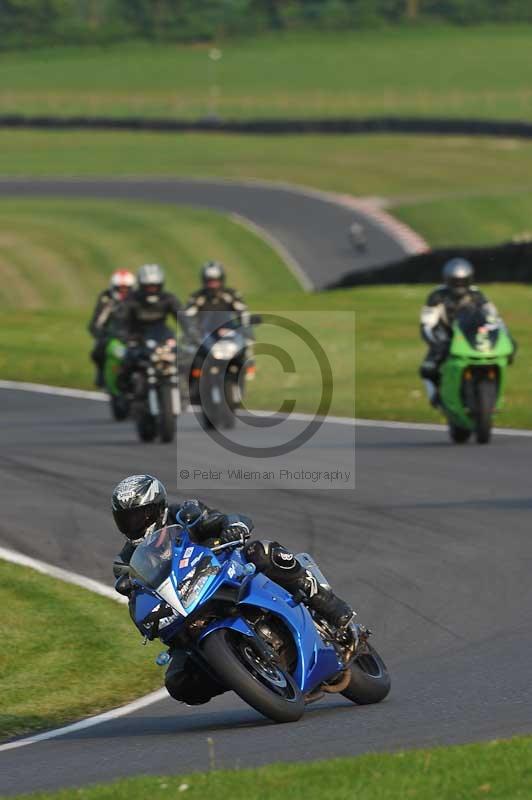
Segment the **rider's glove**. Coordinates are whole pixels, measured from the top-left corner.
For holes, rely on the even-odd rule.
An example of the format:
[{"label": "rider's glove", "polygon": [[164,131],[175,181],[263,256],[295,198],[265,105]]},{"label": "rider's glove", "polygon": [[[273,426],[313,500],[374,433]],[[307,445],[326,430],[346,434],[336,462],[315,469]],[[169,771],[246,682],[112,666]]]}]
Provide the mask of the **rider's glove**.
[{"label": "rider's glove", "polygon": [[250,536],[250,529],[244,522],[240,521],[238,522],[234,522],[224,528],[220,535],[221,542],[224,543],[238,541],[243,545]]},{"label": "rider's glove", "polygon": [[121,575],[115,583],[115,590],[120,594],[124,596],[129,597],[134,589],[134,586],[128,575]]}]

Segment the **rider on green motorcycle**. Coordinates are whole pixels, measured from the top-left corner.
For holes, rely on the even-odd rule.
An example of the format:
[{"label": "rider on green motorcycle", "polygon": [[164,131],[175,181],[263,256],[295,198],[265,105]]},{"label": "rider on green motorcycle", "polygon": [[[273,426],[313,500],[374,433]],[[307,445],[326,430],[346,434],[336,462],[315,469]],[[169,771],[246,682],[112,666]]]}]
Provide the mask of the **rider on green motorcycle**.
[{"label": "rider on green motorcycle", "polygon": [[126,307],[124,303],[132,292],[135,286],[135,277],[129,270],[117,270],[112,274],[108,288],[99,294],[88,328],[95,341],[91,357],[97,368],[95,383],[98,387],[103,387],[105,383],[104,376],[104,371],[106,348],[110,338],[116,337],[120,338],[124,328]]},{"label": "rider on green motorcycle", "polygon": [[422,338],[430,347],[420,368],[420,374],[425,384],[429,401],[436,408],[439,404],[440,368],[448,353],[452,332],[453,323],[459,311],[466,306],[473,306],[485,313],[488,319],[499,320],[497,309],[476,286],[472,285],[474,274],[473,265],[464,258],[453,258],[444,265],[442,274],[443,284],[431,292],[421,311],[420,321]]}]

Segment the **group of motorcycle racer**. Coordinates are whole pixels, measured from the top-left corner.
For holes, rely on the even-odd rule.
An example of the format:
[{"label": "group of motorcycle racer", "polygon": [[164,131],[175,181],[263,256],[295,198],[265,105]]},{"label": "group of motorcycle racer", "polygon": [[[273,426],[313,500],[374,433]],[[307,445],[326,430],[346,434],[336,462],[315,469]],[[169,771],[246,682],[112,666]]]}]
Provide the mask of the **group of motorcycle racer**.
[{"label": "group of motorcycle racer", "polygon": [[[304,568],[293,553],[276,541],[250,540],[253,523],[249,517],[237,513],[226,514],[209,507],[196,498],[169,505],[165,486],[155,477],[146,474],[129,476],[116,485],[112,495],[112,513],[117,527],[127,540],[113,564],[117,592],[128,597],[131,616],[135,619],[135,583],[129,575],[129,564],[136,549],[153,532],[165,526],[185,523],[193,533],[195,542],[209,548],[232,542],[240,548],[244,557],[258,571],[288,591],[297,603],[303,603],[338,630],[347,630],[355,615],[350,606],[318,582],[311,571]],[[202,287],[193,293],[184,308],[174,294],[164,291],[164,273],[158,265],[144,265],[135,278],[131,272],[120,270],[113,274],[109,288],[100,294],[89,328],[96,341],[92,356],[98,370],[97,383],[103,385],[103,363],[106,337],[118,335],[130,343],[130,352],[134,352],[134,343],[151,324],[165,322],[170,315],[179,323],[186,335],[204,312],[230,310],[236,315],[247,315],[247,308],[239,293],[225,286],[225,275],[222,264],[208,261],[201,270]],[[421,335],[429,348],[419,372],[426,385],[429,401],[438,407],[441,367],[449,352],[453,324],[459,312],[467,306],[483,312],[488,320],[499,321],[497,309],[473,283],[473,266],[464,258],[453,258],[443,268],[443,284],[432,291],[421,311]],[[205,703],[222,690],[216,682],[199,676],[193,661],[184,652],[173,652],[165,683],[171,696],[190,705]],[[127,376],[128,362],[127,356],[123,371]]]},{"label": "group of motorcycle racer", "polygon": [[164,290],[165,276],[163,269],[158,264],[148,264],[141,266],[136,275],[127,270],[118,270],[112,274],[108,288],[100,293],[88,328],[95,341],[91,356],[96,366],[96,385],[104,387],[104,365],[106,345],[111,337],[116,337],[128,343],[129,347],[123,368],[122,383],[127,385],[127,376],[135,357],[135,347],[149,328],[159,324],[165,324],[169,317],[174,319],[181,327],[185,335],[191,335],[196,329],[196,323],[203,313],[210,311],[232,311],[244,321],[247,307],[239,293],[225,285],[225,271],[223,265],[215,261],[207,261],[200,270],[201,288],[191,295],[184,308],[175,294]]}]

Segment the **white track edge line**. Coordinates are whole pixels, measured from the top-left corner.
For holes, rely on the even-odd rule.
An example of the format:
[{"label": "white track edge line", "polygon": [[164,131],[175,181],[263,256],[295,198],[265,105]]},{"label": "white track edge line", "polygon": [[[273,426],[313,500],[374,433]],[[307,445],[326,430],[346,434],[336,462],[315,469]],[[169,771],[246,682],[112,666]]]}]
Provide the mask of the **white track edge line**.
[{"label": "white track edge line", "polygon": [[[0,752],[8,751],[82,730],[125,716],[168,697],[167,689],[161,688],[125,705],[53,730],[35,734],[0,745]],[[87,590],[122,604],[127,603],[127,599],[103,583],[63,569],[7,548],[0,547],[0,559],[22,566],[30,568],[42,574],[58,579],[63,582],[79,586]]]},{"label": "white track edge line", "polygon": [[128,715],[136,711],[160,701],[168,697],[168,692],[164,688],[155,691],[123,706],[60,728],[30,736],[22,739],[9,742],[0,745],[0,753],[63,736],[93,727]]},{"label": "white track edge line", "polygon": [[281,242],[264,228],[243,215],[233,212],[229,216],[232,221],[248,230],[258,238],[263,240],[279,257],[296,279],[302,288],[306,291],[311,291],[315,288],[312,282],[300,264]]},{"label": "white track edge line", "polygon": [[[429,431],[446,432],[447,426],[443,424],[433,423],[422,423],[388,420],[376,420],[364,418],[354,418],[337,416],[317,417],[313,415],[301,413],[294,413],[289,416],[296,421],[307,421],[318,419],[331,424],[388,429]],[[108,401],[107,395],[100,392],[71,389],[64,387],[55,387],[50,385],[4,380],[0,380],[0,389],[34,392],[74,398],[101,401]],[[492,432],[498,435],[532,438],[532,429],[499,428],[495,427]],[[248,413],[252,413],[261,416],[270,416],[273,412],[266,410],[260,410],[250,409]]]}]

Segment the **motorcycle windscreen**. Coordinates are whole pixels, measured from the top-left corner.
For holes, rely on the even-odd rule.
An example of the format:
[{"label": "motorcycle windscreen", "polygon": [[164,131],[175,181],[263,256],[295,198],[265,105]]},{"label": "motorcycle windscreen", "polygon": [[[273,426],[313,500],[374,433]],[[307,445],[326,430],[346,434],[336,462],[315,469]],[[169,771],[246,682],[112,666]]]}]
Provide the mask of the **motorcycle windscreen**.
[{"label": "motorcycle windscreen", "polygon": [[502,327],[502,323],[498,320],[490,320],[484,310],[473,306],[466,306],[458,312],[456,320],[460,332],[471,348],[476,351],[483,352],[487,352],[493,350],[496,346]]},{"label": "motorcycle windscreen", "polygon": [[130,571],[131,577],[136,578],[150,588],[156,589],[164,583],[170,575],[172,567],[173,546],[179,544],[182,533],[182,527],[175,525],[162,528],[149,534],[145,539],[136,549],[130,561]]}]

